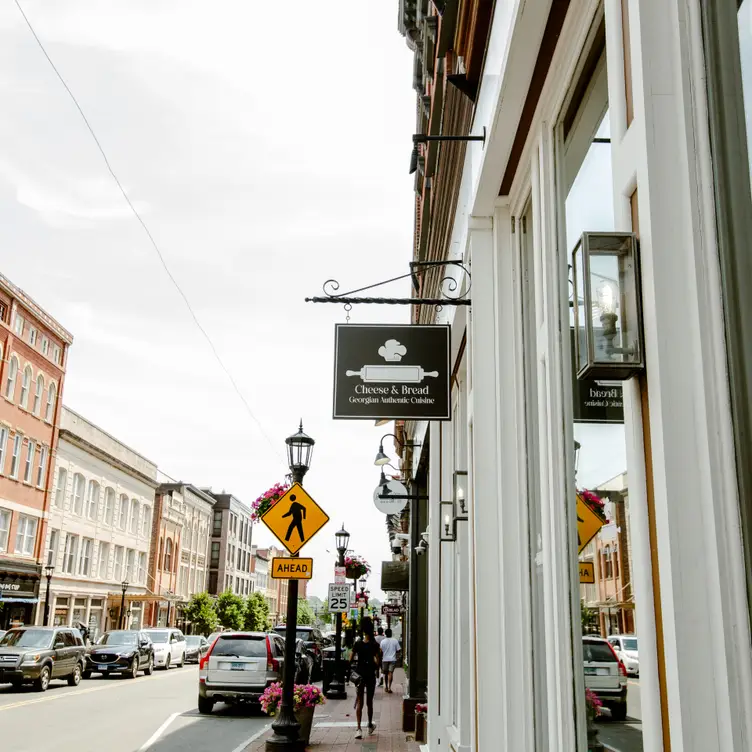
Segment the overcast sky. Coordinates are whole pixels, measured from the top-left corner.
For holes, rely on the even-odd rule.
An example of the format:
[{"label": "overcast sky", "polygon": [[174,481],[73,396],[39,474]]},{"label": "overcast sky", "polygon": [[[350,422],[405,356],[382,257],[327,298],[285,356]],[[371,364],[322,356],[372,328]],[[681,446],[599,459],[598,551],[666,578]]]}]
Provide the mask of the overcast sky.
[{"label": "overcast sky", "polygon": [[[413,232],[413,179],[407,174],[415,116],[411,55],[397,29],[397,2],[261,2],[257,0],[23,0],[24,9],[93,126],[119,178],[154,235],[170,267],[274,446],[267,441],[232,389],[113,182],[76,109],[40,51],[12,1],[1,3],[0,17],[0,269],[74,334],[63,402],[155,462],[169,476],[233,493],[247,503],[285,475],[284,441],[303,417],[305,429],[318,442],[306,487],[333,520],[303,551],[315,558],[312,593],[322,596],[331,573],[334,532],[343,522],[352,535],[351,546],[375,565],[370,588],[377,595],[381,560],[389,557],[385,521],[370,499],[378,476],[373,460],[382,430],[370,423],[331,420],[334,323],[345,321],[341,307],[304,304],[332,276],[349,289],[407,271]],[[355,322],[407,321],[408,308],[355,308]],[[273,538],[256,526],[255,541],[267,545]]]}]

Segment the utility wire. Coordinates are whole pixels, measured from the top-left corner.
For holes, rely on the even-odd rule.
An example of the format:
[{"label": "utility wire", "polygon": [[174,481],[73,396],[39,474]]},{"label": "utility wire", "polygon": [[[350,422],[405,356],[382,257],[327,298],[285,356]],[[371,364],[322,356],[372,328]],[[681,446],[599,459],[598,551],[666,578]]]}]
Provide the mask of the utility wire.
[{"label": "utility wire", "polygon": [[231,384],[247,411],[274,452],[276,456],[281,458],[281,454],[254,413],[238,386],[234,378],[220,356],[211,338],[200,322],[188,298],[173,275],[156,241],[147,225],[133,204],[110,163],[106,153],[93,128],[77,99],[49,55],[18,0],[14,0],[18,9],[34,39],[75,106],[98,149],[102,157],[106,167],[131,211],[145,232],[167,275],[184,302],[195,324],[202,334],[209,346],[217,362],[228,378]]}]

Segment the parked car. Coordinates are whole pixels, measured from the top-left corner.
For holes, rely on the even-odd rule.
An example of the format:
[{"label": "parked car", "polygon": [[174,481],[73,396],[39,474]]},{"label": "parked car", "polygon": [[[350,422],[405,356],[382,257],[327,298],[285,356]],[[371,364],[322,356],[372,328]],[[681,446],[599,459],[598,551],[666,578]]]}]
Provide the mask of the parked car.
[{"label": "parked car", "polygon": [[200,635],[187,635],[185,638],[186,646],[185,659],[187,663],[199,663],[201,657],[208,651],[210,644],[206,637]]},{"label": "parked car", "polygon": [[203,714],[211,713],[215,703],[221,701],[232,704],[242,702],[258,703],[263,692],[269,685],[282,679],[284,662],[284,641],[275,633],[225,631],[218,635],[199,664],[199,683],[198,710]]},{"label": "parked car", "polygon": [[627,703],[627,675],[625,667],[619,660],[612,646],[607,640],[586,635],[583,639],[583,652],[585,687],[593,691],[610,711],[614,720],[622,720],[626,719]]},{"label": "parked car", "polygon": [[301,639],[296,639],[296,670],[294,682],[297,684],[309,684],[314,671],[315,661],[313,654],[308,648],[305,641]]},{"label": "parked car", "polygon": [[[312,680],[316,681],[321,678],[323,671],[323,652],[324,646],[323,635],[319,629],[311,626],[302,625],[298,625],[296,629],[296,639],[300,639],[305,642],[314,659],[314,666],[312,674]],[[284,638],[286,631],[286,625],[278,625],[273,629]]]},{"label": "parked car", "polygon": [[6,634],[6,630],[0,630],[0,641],[5,634]]},{"label": "parked car", "polygon": [[147,675],[153,674],[155,662],[154,648],[151,640],[145,632],[137,630],[112,630],[101,636],[95,645],[88,649],[86,657],[86,664],[83,676],[88,679],[93,673],[100,673],[106,675],[117,673],[122,674],[130,678],[136,678],[141,670]]},{"label": "parked car", "polygon": [[186,644],[185,637],[180,630],[173,628],[153,628],[144,631],[153,643],[154,655],[154,663],[156,667],[168,670],[171,665],[175,665],[180,668],[185,664]]},{"label": "parked car", "polygon": [[612,635],[608,639],[620,661],[624,664],[626,670],[629,675],[639,676],[638,638],[632,634],[624,634],[622,635]]},{"label": "parked car", "polygon": [[51,679],[66,679],[71,686],[78,686],[83,674],[86,648],[79,632],[71,628],[55,627],[22,627],[9,630],[0,640],[0,683],[10,683],[16,690],[25,682],[32,682],[37,691],[46,691]]}]

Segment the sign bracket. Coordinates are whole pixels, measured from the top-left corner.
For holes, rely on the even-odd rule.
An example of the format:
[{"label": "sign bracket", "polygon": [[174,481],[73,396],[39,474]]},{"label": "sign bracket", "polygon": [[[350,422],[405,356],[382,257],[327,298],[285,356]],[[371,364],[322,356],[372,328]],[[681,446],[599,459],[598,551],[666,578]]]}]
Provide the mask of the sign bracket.
[{"label": "sign bracket", "polygon": [[[406,274],[349,291],[345,293],[338,293],[340,285],[336,279],[328,279],[323,286],[324,296],[305,297],[305,302],[322,303],[336,303],[348,305],[363,304],[410,305],[459,306],[471,306],[471,300],[468,296],[471,288],[471,274],[466,265],[461,260],[409,262],[410,271]],[[410,278],[415,292],[420,290],[421,275],[426,271],[442,267],[455,267],[461,269],[467,277],[468,285],[464,293],[456,294],[461,284],[456,278],[448,274],[442,278],[439,284],[442,296],[437,298],[351,297],[355,294],[405,279]]]}]

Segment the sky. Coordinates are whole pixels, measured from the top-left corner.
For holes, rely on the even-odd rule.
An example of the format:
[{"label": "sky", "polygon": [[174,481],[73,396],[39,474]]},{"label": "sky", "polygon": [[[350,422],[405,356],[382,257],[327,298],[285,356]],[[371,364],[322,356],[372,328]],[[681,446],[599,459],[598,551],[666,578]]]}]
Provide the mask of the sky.
[{"label": "sky", "polygon": [[[76,108],[37,45],[13,2],[1,3],[0,12],[0,270],[73,333],[63,402],[154,462],[170,477],[229,492],[248,503],[285,476],[284,439],[302,423],[317,443],[305,487],[332,520],[301,552],[315,559],[310,593],[323,596],[332,574],[334,533],[343,523],[351,534],[351,547],[374,566],[369,588],[379,598],[380,561],[390,558],[384,517],[371,502],[379,474],[373,464],[380,436],[393,428],[331,418],[334,324],[346,320],[342,307],[304,303],[330,277],[349,290],[406,272],[412,245],[414,193],[408,167],[415,113],[411,55],[397,29],[397,3],[291,0],[283,5],[254,0],[20,0],[25,12],[90,122],[124,188],[151,231],[168,265],[252,410],[252,418],[221,369],[143,231],[120,194]],[[408,322],[409,308],[361,306],[350,314],[357,323]],[[258,524],[253,541],[267,546],[274,538]],[[408,294],[408,286],[396,284],[384,294]]]}]

